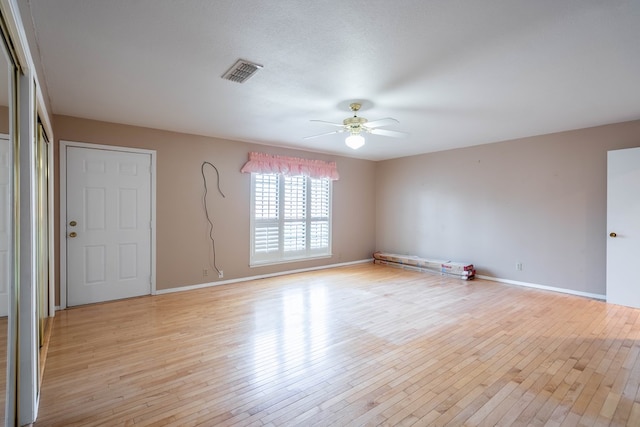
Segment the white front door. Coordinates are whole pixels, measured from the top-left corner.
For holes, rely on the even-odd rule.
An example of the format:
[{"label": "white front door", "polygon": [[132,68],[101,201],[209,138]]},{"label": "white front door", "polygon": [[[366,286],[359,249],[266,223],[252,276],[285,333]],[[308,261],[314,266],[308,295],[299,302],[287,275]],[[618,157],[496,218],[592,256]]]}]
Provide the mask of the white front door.
[{"label": "white front door", "polygon": [[11,142],[6,138],[0,136],[0,242],[0,316],[7,316],[8,312],[9,295],[9,285],[11,282],[10,261],[10,251],[12,243],[11,236],[11,225],[10,221],[13,202],[11,195],[11,175],[12,169]]},{"label": "white front door", "polygon": [[151,154],[67,146],[66,151],[66,179],[67,305],[71,306],[150,294],[151,290]]},{"label": "white front door", "polygon": [[606,292],[607,302],[633,307],[640,308],[640,278],[635,272],[636,263],[640,260],[640,148],[608,151],[607,202],[607,255]]}]

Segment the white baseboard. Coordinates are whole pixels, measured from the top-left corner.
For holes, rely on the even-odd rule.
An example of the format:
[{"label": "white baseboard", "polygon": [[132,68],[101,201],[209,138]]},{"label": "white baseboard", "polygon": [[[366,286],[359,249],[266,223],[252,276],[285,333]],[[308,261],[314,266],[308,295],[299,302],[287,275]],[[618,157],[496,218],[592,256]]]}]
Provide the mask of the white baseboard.
[{"label": "white baseboard", "polygon": [[[192,290],[235,283],[242,282],[297,273],[360,264],[373,262],[373,259],[366,259],[356,261],[327,265],[315,267],[285,271],[274,273],[246,277],[221,281],[165,289],[156,291],[155,295],[172,293]],[[563,288],[505,279],[482,275],[476,275],[477,278],[492,281],[518,286],[545,290],[596,299],[606,301],[606,295],[590,293]],[[56,306],[55,311],[61,311],[61,306]]]},{"label": "white baseboard", "polygon": [[373,259],[365,259],[361,260],[341,263],[293,270],[289,270],[275,273],[245,277],[221,281],[172,288],[159,290],[156,290],[156,295],[172,293],[200,289],[210,287],[230,284],[254,280],[285,275],[304,272],[326,269],[373,262]]},{"label": "white baseboard", "polygon": [[503,283],[519,286],[532,288],[539,289],[568,294],[601,300],[606,300],[606,295],[590,293],[563,288],[554,287],[545,285],[541,285],[532,283],[517,281],[506,279],[497,278],[490,276],[480,275],[476,275],[477,278]]}]

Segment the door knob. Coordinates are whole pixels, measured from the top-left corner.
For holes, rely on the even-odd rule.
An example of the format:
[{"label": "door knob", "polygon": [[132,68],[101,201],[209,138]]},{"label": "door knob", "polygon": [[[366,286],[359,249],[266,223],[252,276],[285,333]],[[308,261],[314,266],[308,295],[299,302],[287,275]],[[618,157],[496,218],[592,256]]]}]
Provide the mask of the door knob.
[{"label": "door knob", "polygon": [[70,234],[69,232],[69,237],[71,238],[75,238],[77,235],[77,233],[75,232],[71,232]]},{"label": "door knob", "polygon": [[613,238],[617,237],[617,234],[614,232],[612,232],[608,235]]},{"label": "door knob", "polygon": [[69,225],[72,226],[76,226],[77,224],[77,222],[75,221],[70,221]]}]

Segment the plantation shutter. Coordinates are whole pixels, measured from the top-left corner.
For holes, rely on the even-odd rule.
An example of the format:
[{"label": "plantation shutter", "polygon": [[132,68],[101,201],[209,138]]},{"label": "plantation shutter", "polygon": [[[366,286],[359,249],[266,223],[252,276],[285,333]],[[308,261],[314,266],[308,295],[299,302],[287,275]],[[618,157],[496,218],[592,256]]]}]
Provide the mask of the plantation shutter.
[{"label": "plantation shutter", "polygon": [[310,179],[311,185],[310,210],[310,250],[326,249],[329,245],[330,198],[330,181],[325,179]]},{"label": "plantation shutter", "polygon": [[336,163],[317,160],[270,155],[265,153],[251,152],[247,163],[242,167],[241,172],[251,174],[251,243],[250,266],[331,256],[331,201],[332,181],[339,179]]},{"label": "plantation shutter", "polygon": [[266,174],[252,173],[252,205],[251,228],[252,237],[250,265],[256,265],[310,258],[331,256],[331,180],[324,178],[316,179],[303,176],[286,176],[279,174]]},{"label": "plantation shutter", "polygon": [[297,252],[306,250],[306,223],[307,211],[306,202],[307,196],[306,185],[307,177],[299,176],[292,177],[286,176],[284,179],[284,196],[283,205],[284,223],[283,232],[284,252]]},{"label": "plantation shutter", "polygon": [[256,174],[254,181],[255,188],[254,193],[254,250],[256,254],[265,255],[278,252],[280,239],[279,232],[279,200],[278,175],[268,175]]}]

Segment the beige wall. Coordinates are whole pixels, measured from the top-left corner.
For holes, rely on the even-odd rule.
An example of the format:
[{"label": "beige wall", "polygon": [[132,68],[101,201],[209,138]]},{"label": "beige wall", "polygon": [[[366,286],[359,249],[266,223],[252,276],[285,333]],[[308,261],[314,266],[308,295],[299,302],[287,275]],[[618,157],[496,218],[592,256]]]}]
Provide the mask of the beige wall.
[{"label": "beige wall", "polygon": [[[209,246],[207,225],[202,205],[203,185],[200,168],[203,161],[214,163],[220,172],[221,187],[227,198],[220,197],[215,189],[215,174],[207,170],[210,214],[215,227],[217,266],[224,271],[224,280],[365,259],[370,258],[375,248],[375,196],[374,192],[375,166],[373,162],[211,138],[61,116],[54,116],[56,144],[55,174],[59,174],[58,143],[63,140],[157,150],[157,290],[218,281],[217,276],[212,273],[205,279],[201,273],[204,268],[212,269],[208,263]],[[250,175],[239,173],[250,151],[259,151],[275,154],[336,161],[341,178],[333,184],[333,256],[329,259],[291,263],[255,268],[249,268],[249,243]],[[59,188],[55,199],[59,202]],[[56,217],[56,228],[61,223]]]},{"label": "beige wall", "polygon": [[[61,116],[54,118],[56,139],[153,149],[158,153],[157,187],[157,286],[158,290],[216,281],[215,274],[203,279],[201,270],[208,267],[207,228],[201,203],[202,189],[200,166],[204,160],[214,163],[221,172],[221,186],[228,198],[222,199],[214,191],[210,192],[211,215],[215,226],[218,266],[226,272],[224,280],[369,258],[373,250],[380,250],[475,263],[479,274],[597,294],[605,294],[606,198],[606,154],[607,150],[640,146],[640,121],[598,127],[379,162],[372,162],[245,143]],[[249,176],[239,172],[250,150],[337,161],[342,180],[334,183],[333,256],[329,259],[249,269]],[[523,263],[523,271],[516,271],[515,264]]]},{"label": "beige wall", "polygon": [[[379,162],[376,171],[376,246],[379,250],[473,263],[480,274],[506,279],[599,294],[605,294],[606,231],[606,178],[607,150],[640,146],[640,121],[617,124]],[[515,271],[517,262],[523,263],[523,271]]]}]

